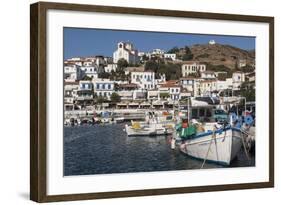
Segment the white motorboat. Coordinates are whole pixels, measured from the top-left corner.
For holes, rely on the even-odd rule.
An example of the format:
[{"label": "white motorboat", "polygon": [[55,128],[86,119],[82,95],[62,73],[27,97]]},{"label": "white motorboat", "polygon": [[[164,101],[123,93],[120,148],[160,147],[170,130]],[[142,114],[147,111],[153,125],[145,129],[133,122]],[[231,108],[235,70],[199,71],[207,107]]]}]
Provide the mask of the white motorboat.
[{"label": "white motorboat", "polygon": [[125,130],[128,136],[150,136],[165,135],[172,134],[173,132],[173,130],[171,126],[157,123],[149,123],[151,124],[136,122],[132,122],[132,125],[130,126],[126,124],[125,126]]}]

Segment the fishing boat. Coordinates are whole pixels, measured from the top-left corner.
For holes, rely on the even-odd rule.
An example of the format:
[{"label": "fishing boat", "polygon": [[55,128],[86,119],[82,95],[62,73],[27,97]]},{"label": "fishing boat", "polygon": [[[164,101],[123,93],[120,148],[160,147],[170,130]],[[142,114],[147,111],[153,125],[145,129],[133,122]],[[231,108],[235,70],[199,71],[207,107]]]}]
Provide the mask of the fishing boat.
[{"label": "fishing boat", "polygon": [[132,125],[130,126],[126,124],[125,126],[125,130],[128,136],[149,136],[166,135],[171,134],[173,133],[173,129],[167,125],[165,125],[158,123],[149,123],[151,124],[136,122],[132,122]]},{"label": "fishing boat", "polygon": [[214,106],[202,103],[196,102],[188,102],[188,107],[186,117],[181,120],[176,126],[175,131],[177,135],[181,140],[180,151],[192,157],[203,161],[202,168],[206,162],[211,162],[227,166],[230,165],[231,161],[236,157],[241,148],[242,144],[241,130],[237,128],[235,130],[232,126],[232,122],[226,121],[224,123],[220,122],[215,122],[214,115]]},{"label": "fishing boat", "polygon": [[236,157],[242,145],[242,141],[241,134],[238,129],[234,131],[230,125],[221,125],[217,123],[206,123],[202,125],[198,124],[192,124],[187,127],[183,126],[177,127],[177,129],[182,140],[182,142],[180,146],[180,150],[184,153],[194,158],[209,162],[213,162],[219,164],[228,166],[232,160]]}]

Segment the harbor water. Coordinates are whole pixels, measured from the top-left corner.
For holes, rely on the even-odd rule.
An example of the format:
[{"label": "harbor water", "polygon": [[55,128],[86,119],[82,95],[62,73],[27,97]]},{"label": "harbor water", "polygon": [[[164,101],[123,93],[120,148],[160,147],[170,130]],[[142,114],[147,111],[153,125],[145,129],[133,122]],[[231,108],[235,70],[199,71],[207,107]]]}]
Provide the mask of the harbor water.
[{"label": "harbor water", "polygon": [[[171,136],[139,137],[128,137],[124,129],[125,124],[109,124],[107,125],[85,125],[70,127],[64,127],[64,176],[101,174],[122,173],[138,172],[161,171],[181,170],[200,169],[202,162],[192,158],[180,152],[179,149],[172,150],[170,147],[170,142]],[[208,163],[204,164],[204,169],[209,168],[220,168],[243,167],[255,166],[255,158],[254,154],[250,154],[250,160],[248,160],[242,147],[236,159],[234,159],[229,167],[224,167],[219,165]]]}]

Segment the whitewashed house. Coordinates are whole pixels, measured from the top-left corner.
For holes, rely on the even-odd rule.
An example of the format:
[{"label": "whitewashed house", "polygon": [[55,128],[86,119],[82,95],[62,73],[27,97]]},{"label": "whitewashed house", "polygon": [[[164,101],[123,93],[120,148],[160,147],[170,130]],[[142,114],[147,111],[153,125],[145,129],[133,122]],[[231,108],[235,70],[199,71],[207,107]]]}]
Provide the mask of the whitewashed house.
[{"label": "whitewashed house", "polygon": [[81,80],[83,77],[83,73],[80,67],[80,66],[74,64],[72,65],[65,65],[64,68],[64,80],[67,81],[72,82]]},{"label": "whitewashed house", "polygon": [[73,108],[72,104],[73,105],[77,97],[77,91],[79,88],[79,82],[75,81],[77,82],[65,82],[64,85],[64,102],[66,106],[66,104],[71,107],[72,107],[73,110]]},{"label": "whitewashed house", "polygon": [[160,91],[157,89],[153,89],[155,90],[148,90],[147,93],[147,100],[153,101],[161,99],[160,98]]},{"label": "whitewashed house", "polygon": [[118,60],[123,58],[124,59],[130,64],[137,64],[139,63],[139,59],[138,52],[135,48],[134,50],[133,44],[128,42],[119,42],[117,46],[117,50],[113,53],[113,62],[116,63],[118,62]]},{"label": "whitewashed house", "polygon": [[240,71],[236,71],[238,72],[234,72],[232,76],[233,86],[233,90],[240,90],[242,83],[245,82],[245,73],[244,73]]},{"label": "whitewashed house", "polygon": [[97,96],[103,97],[109,100],[111,96],[114,91],[114,81],[110,81],[109,79],[95,79],[94,81],[93,79],[94,91]]},{"label": "whitewashed house", "polygon": [[180,83],[182,87],[190,91],[193,91],[194,87],[194,83],[196,78],[188,77],[184,77],[186,78],[180,78]]},{"label": "whitewashed house", "polygon": [[246,73],[245,75],[245,79],[249,82],[255,82],[255,76],[256,76],[255,72],[250,72],[252,73]]},{"label": "whitewashed house", "polygon": [[172,53],[165,53],[164,56],[165,59],[172,59],[174,62],[176,59],[176,54]]},{"label": "whitewashed house", "polygon": [[149,90],[154,89],[155,89],[155,73],[151,71],[144,71],[142,72],[135,71],[131,72],[131,83],[137,84],[141,89]]},{"label": "whitewashed house", "polygon": [[216,85],[217,86],[216,90],[218,91],[223,90],[232,89],[232,78],[229,78],[224,81],[217,80]]},{"label": "whitewashed house", "polygon": [[121,101],[129,101],[133,100],[135,95],[134,92],[139,89],[138,85],[136,84],[130,83],[126,83],[124,84],[118,84],[118,91],[116,91],[119,96],[121,97]]},{"label": "whitewashed house", "polygon": [[100,69],[97,65],[93,64],[90,66],[82,66],[80,67],[84,74],[89,77],[94,79],[98,78],[98,74],[100,73]]},{"label": "whitewashed house", "polygon": [[186,62],[182,64],[182,77],[188,77],[188,75],[193,73],[202,72],[206,71],[206,66],[207,65],[196,62]]},{"label": "whitewashed house", "polygon": [[199,88],[200,90],[199,92],[201,96],[210,95],[211,93],[212,92],[217,90],[217,80],[204,80],[199,82],[200,84]]},{"label": "whitewashed house", "polygon": [[155,49],[153,49],[151,53],[153,55],[162,55],[166,52],[164,50],[157,48]]},{"label": "whitewashed house", "polygon": [[77,91],[77,100],[78,104],[84,105],[88,105],[93,103],[93,99],[94,95],[93,90],[93,85],[91,81],[90,81],[83,80],[79,81],[79,89]]},{"label": "whitewashed house", "polygon": [[111,73],[112,71],[116,72],[117,66],[117,64],[108,64],[104,67],[104,71],[108,73]]},{"label": "whitewashed house", "polygon": [[247,64],[247,60],[245,59],[239,59],[238,62],[238,67],[241,68],[246,66]]},{"label": "whitewashed house", "polygon": [[204,71],[202,72],[201,73],[201,78],[206,79],[216,79],[216,73],[213,71]]},{"label": "whitewashed house", "polygon": [[175,81],[167,81],[167,83],[163,85],[159,88],[160,93],[160,97],[161,97],[161,93],[165,93],[165,92],[169,94],[169,98],[167,99],[175,101],[180,99],[181,87],[182,86]]}]

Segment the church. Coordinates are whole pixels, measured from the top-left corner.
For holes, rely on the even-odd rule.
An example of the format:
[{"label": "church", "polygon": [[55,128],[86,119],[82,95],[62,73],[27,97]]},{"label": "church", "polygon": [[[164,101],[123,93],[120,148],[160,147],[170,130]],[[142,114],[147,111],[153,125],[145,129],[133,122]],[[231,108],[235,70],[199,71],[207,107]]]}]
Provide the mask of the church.
[{"label": "church", "polygon": [[117,49],[113,54],[113,59],[114,63],[117,63],[119,59],[124,58],[130,64],[134,64],[134,65],[139,63],[139,59],[138,52],[135,48],[134,50],[133,44],[129,42],[119,42],[118,45]]}]

